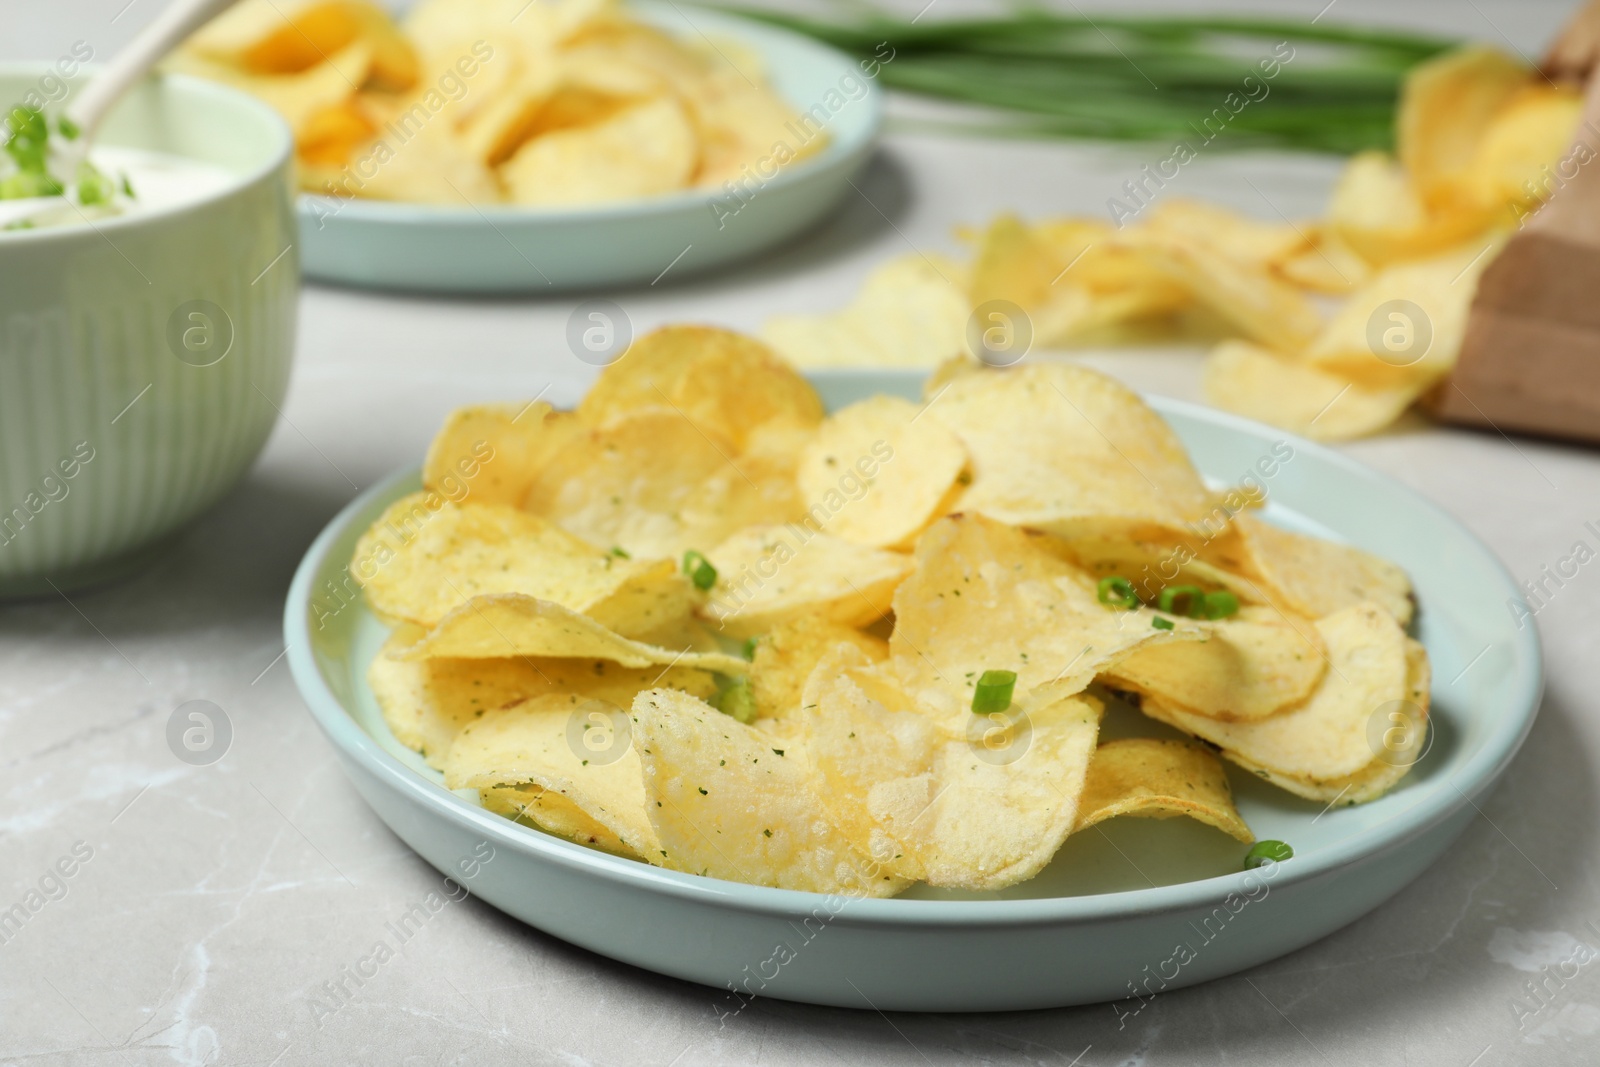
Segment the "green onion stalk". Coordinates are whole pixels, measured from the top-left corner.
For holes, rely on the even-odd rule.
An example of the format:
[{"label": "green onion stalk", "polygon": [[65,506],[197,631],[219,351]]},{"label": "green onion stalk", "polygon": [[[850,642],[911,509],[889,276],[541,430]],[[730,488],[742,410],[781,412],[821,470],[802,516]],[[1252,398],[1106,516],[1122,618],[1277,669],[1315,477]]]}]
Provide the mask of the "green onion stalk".
[{"label": "green onion stalk", "polygon": [[1034,10],[984,18],[906,20],[871,10],[846,22],[736,6],[722,9],[791,29],[850,53],[885,86],[990,110],[1002,117],[939,120],[932,125],[965,132],[1028,137],[1209,144],[1230,148],[1275,148],[1347,154],[1393,144],[1393,117],[1402,80],[1414,65],[1456,45],[1450,39],[1392,30],[1274,18],[1068,15]]}]

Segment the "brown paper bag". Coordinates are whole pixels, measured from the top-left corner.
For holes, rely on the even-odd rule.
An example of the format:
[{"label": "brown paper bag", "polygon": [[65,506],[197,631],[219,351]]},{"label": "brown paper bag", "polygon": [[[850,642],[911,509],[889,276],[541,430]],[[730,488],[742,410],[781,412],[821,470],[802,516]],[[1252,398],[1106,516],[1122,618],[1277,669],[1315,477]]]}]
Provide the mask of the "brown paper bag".
[{"label": "brown paper bag", "polygon": [[1600,3],[1591,3],[1563,32],[1544,63],[1547,76],[1589,80],[1583,115],[1572,147],[1548,176],[1556,191],[1539,211],[1532,213],[1479,280],[1458,362],[1452,373],[1424,399],[1424,405],[1440,420],[1509,432],[1514,431],[1600,442],[1600,78],[1590,76],[1600,51]]}]

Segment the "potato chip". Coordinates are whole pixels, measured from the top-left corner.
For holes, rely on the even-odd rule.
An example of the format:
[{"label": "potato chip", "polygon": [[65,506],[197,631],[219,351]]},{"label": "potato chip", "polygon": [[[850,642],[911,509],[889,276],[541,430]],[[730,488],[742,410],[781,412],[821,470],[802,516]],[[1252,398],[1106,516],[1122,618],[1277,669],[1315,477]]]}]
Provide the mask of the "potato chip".
[{"label": "potato chip", "polygon": [[687,615],[697,596],[673,560],[630,560],[592,546],[535,515],[499,504],[456,505],[425,492],[408,495],[391,505],[358,544],[353,572],[364,586],[370,605],[383,616],[431,626],[471,598],[492,594],[517,593],[548,600],[584,614],[625,636],[636,636],[662,628]]},{"label": "potato chip", "polygon": [[819,665],[807,690],[804,725],[807,747],[822,783],[830,813],[845,832],[895,870],[937,886],[988,891],[1026,880],[1043,868],[1075,825],[1085,772],[1094,748],[1102,708],[1093,700],[1073,696],[997,723],[966,713],[972,730],[953,736],[921,711],[896,706],[894,690],[848,649],[840,649],[840,658]]},{"label": "potato chip", "polygon": [[1406,637],[1392,616],[1377,603],[1360,603],[1316,621],[1329,653],[1329,666],[1316,690],[1303,705],[1265,719],[1247,722],[1224,722],[1175,709],[1151,697],[1141,701],[1141,709],[1148,715],[1220,747],[1224,756],[1239,765],[1297,781],[1321,784],[1365,771],[1384,753],[1374,745],[1372,723],[1384,710],[1414,697]]},{"label": "potato chip", "polygon": [[438,657],[465,658],[546,657],[612,660],[625,666],[640,668],[653,664],[682,666],[743,675],[747,662],[739,657],[722,653],[675,650],[625,638],[590,618],[559,605],[522,594],[509,593],[475,597],[447,614],[419,641],[396,654],[402,659],[414,660]]},{"label": "potato chip", "polygon": [[801,454],[797,470],[799,490],[809,506],[807,517],[826,533],[859,544],[884,547],[908,544],[936,515],[967,464],[966,450],[953,433],[933,418],[921,418],[925,408],[899,397],[879,396],[846,407],[828,418]]},{"label": "potato chip", "polygon": [[544,0],[530,5],[524,0],[421,0],[407,11],[403,26],[409,37],[420,42],[468,41],[498,33],[511,33],[520,48],[536,53],[564,44],[589,29],[608,24],[618,16],[615,0]]},{"label": "potato chip", "polygon": [[301,129],[299,137],[299,157],[304,162],[315,166],[335,168],[346,165],[357,147],[366,142],[377,132],[377,127],[354,99],[316,111],[308,116]]},{"label": "potato chip", "polygon": [[417,49],[392,21],[384,9],[375,5],[363,5],[364,17],[363,33],[374,49],[364,89],[376,92],[401,92],[412,88],[420,79],[421,69]]},{"label": "potato chip", "polygon": [[1395,120],[1397,156],[1428,205],[1450,195],[1452,184],[1464,176],[1474,161],[1480,143],[1496,112],[1530,81],[1531,70],[1492,47],[1469,44],[1419,64],[1408,73],[1403,84]]},{"label": "potato chip", "polygon": [[[698,185],[725,190],[729,185],[749,187],[753,169],[757,175],[776,173],[821,151],[829,142],[824,123],[819,123],[812,114],[798,114],[757,80],[761,75],[750,76],[724,64],[714,64],[695,97],[697,126],[701,136],[701,159],[694,179]],[[830,90],[842,103],[844,97],[835,90]]]},{"label": "potato chip", "polygon": [[492,62],[484,64],[484,71],[492,71],[497,81],[476,88],[473,94],[462,99],[453,110],[452,117],[463,150],[484,167],[497,168],[511,158],[537,131],[560,85],[560,65],[554,51],[520,54],[501,40]]},{"label": "potato chip", "polygon": [[299,72],[284,74],[252,74],[217,58],[187,49],[176,51],[162,64],[164,69],[217,81],[250,94],[277,111],[297,137],[308,128],[316,117],[331,108],[342,106],[352,98],[366,78],[372,62],[374,49],[370,42],[358,37],[320,62]]},{"label": "potato chip", "polygon": [[761,338],[783,357],[800,367],[860,366],[930,366],[965,350],[970,305],[951,265],[915,254],[890,260],[868,276],[855,300],[846,308],[830,315],[781,315],[768,318]]},{"label": "potato chip", "polygon": [[716,633],[696,616],[684,616],[661,628],[640,635],[636,640],[664,648],[701,653],[722,653],[727,651],[727,643],[718,637]]},{"label": "potato chip", "polygon": [[859,650],[872,663],[888,659],[889,649],[886,641],[846,625],[826,620],[814,615],[802,615],[778,625],[757,638],[748,677],[759,720],[768,720],[774,723],[791,718],[800,709],[805,685],[816,665],[840,644],[847,644]]},{"label": "potato chip", "polygon": [[357,78],[350,67],[342,68],[352,78],[354,88],[396,92],[410,88],[419,76],[416,52],[382,6],[357,0],[281,2],[274,0],[246,0],[227,9],[189,38],[183,48],[253,76],[296,75],[319,66],[360,39],[371,49],[370,63]]},{"label": "potato chip", "polygon": [[1077,310],[1077,317],[1064,322],[1065,333],[1041,332],[1039,340],[1046,345],[1085,341],[1096,330],[1130,320],[1169,317],[1188,308],[1194,301],[1189,290],[1152,265],[1135,250],[1117,245],[1115,228],[1098,219],[1069,218],[1042,222],[1032,228],[1034,238],[1054,248],[1059,262],[1065,265],[1053,284],[1082,290],[1090,299]]},{"label": "potato chip", "polygon": [[[609,4],[609,13],[593,21],[565,42],[564,55],[590,72],[597,67],[624,65],[652,76],[661,91],[675,93],[693,112],[698,110],[700,97],[714,91],[706,77],[722,57],[705,45],[705,38],[681,40],[653,25],[631,19],[619,5]],[[764,75],[752,68],[751,80],[760,80]]]},{"label": "potato chip", "polygon": [[[573,79],[608,92],[626,91],[647,95],[674,94],[686,107],[699,140],[699,162],[692,180],[698,186],[728,191],[728,187],[747,188],[754,173],[766,180],[782,168],[816,153],[828,142],[826,113],[819,124],[815,115],[799,115],[767,88],[760,58],[737,39],[678,41],[652,27],[619,19],[602,30],[591,29],[578,36],[562,51]],[[651,89],[641,89],[642,78],[651,78]]]},{"label": "potato chip", "polygon": [[662,864],[678,870],[753,884],[815,892],[891,896],[906,885],[828,822],[804,761],[772,745],[773,738],[720,713],[702,701],[671,689],[641,693],[632,707],[634,746],[642,763],[646,809],[660,843]]},{"label": "potato chip", "polygon": [[[609,715],[597,705],[593,708],[564,696],[545,696],[492,712],[461,730],[443,763],[446,787],[488,790],[501,786],[533,786],[561,796],[615,836],[619,843],[640,858],[658,862],[661,848],[645,810],[646,801],[637,749],[630,736],[614,736],[615,723],[629,723],[626,714]],[[601,744],[591,744],[584,735],[592,730],[608,734]]]},{"label": "potato chip", "polygon": [[[572,124],[532,138],[521,146],[499,170],[511,201],[522,205],[567,206],[657,195],[684,187],[698,162],[695,134],[681,105],[671,98],[662,98],[623,108],[588,125]],[[596,113],[604,113],[606,106],[596,103]],[[598,101],[596,94],[588,94],[588,99]]]},{"label": "potato chip", "polygon": [[[940,788],[930,812],[923,814],[908,806],[890,809],[891,819],[910,826],[921,849],[928,884],[973,890],[997,889],[1031,878],[1045,867],[1075,825],[1081,788],[1097,735],[1102,708],[1094,698],[1080,695],[1055,701],[1029,713],[1026,750],[1006,762],[1023,745],[1008,715],[1004,725],[988,725],[977,743],[966,740],[944,742],[938,773]],[[981,740],[993,734],[1002,738],[994,743]],[[925,834],[919,831],[925,822],[931,823]]]},{"label": "potato chip", "polygon": [[1301,357],[1306,363],[1372,389],[1404,386],[1419,381],[1431,384],[1453,368],[1465,334],[1468,312],[1482,270],[1503,242],[1504,234],[1496,234],[1429,258],[1392,265],[1379,270],[1358,292],[1352,293]]},{"label": "potato chip", "polygon": [[1265,718],[1304,701],[1316,688],[1325,670],[1327,653],[1317,632],[1308,620],[1288,618],[1274,608],[1245,606],[1235,617],[1207,624],[1209,632],[1205,640],[1169,643],[1136,650],[1119,659],[1103,676],[1113,685],[1155,697],[1164,705],[1226,721],[1250,721]]},{"label": "potato chip", "polygon": [[812,616],[851,626],[869,625],[887,614],[895,588],[913,568],[907,555],[851,543],[799,524],[779,526],[756,526],[740,531],[707,553],[717,572],[716,584],[701,613],[730,636],[739,637],[762,633],[797,617]]},{"label": "potato chip", "polygon": [[1421,381],[1371,388],[1358,385],[1342,376],[1273,353],[1248,342],[1232,341],[1215,346],[1206,361],[1203,382],[1206,399],[1217,407],[1283,428],[1315,440],[1345,440],[1370,434],[1394,422],[1424,390]]},{"label": "potato chip", "polygon": [[[1054,251],[1055,255],[1063,262],[1081,261],[1083,254],[1114,238],[1117,227],[1102,219],[1076,216],[1040,219],[1029,227],[1032,237]],[[972,243],[979,243],[987,236],[987,232],[974,232],[968,227],[960,227],[962,238]],[[1116,277],[1092,288],[1121,288],[1126,284],[1127,278]]]},{"label": "potato chip", "polygon": [[[1062,220],[1031,229],[1009,214],[996,219],[985,235],[971,274],[971,300],[980,309],[992,301],[1006,301],[1018,305],[1026,315],[1035,345],[1058,346],[1087,342],[1131,321],[1169,315],[1192,303],[1190,292],[1129,248],[1118,244],[1101,224],[1077,220]],[[986,312],[989,326],[1013,331],[1015,327],[1000,309]]]},{"label": "potato chip", "polygon": [[[357,149],[357,164],[344,170],[333,183],[334,194],[387,200],[448,204],[459,206],[497,203],[504,199],[495,174],[463,150],[461,140],[444,116],[429,118],[432,113],[423,103],[413,102],[388,123],[383,134],[368,148]],[[392,132],[401,126],[412,131],[403,139]]]},{"label": "potato chip", "polygon": [[1278,351],[1296,352],[1320,330],[1321,320],[1316,308],[1299,290],[1274,276],[1262,265],[1237,261],[1186,233],[1164,232],[1147,228],[1130,228],[1119,235],[1119,244],[1137,251],[1153,266],[1190,289],[1201,303],[1258,343]]},{"label": "potato chip", "polygon": [[701,84],[706,77],[708,65],[697,51],[680,47],[671,37],[652,27],[629,23],[586,29],[559,50],[557,62],[564,84],[615,98],[642,98],[673,94],[681,96],[693,115],[693,98],[685,89]]},{"label": "potato chip", "polygon": [[959,733],[968,720],[976,679],[987,670],[1016,671],[1013,702],[1028,711],[1083,689],[1093,678],[1135,648],[1163,642],[1202,639],[1206,631],[1189,619],[1175,619],[1172,630],[1154,627],[1155,612],[1142,608],[1130,610],[1099,602],[1095,579],[1044,549],[1035,535],[968,513],[939,520],[921,537],[916,550],[917,569],[894,593],[895,628],[889,642],[895,670],[917,707]]},{"label": "potato chip", "polygon": [[1032,363],[1004,370],[987,370],[955,377],[928,405],[928,415],[954,431],[971,457],[973,481],[962,498],[961,507],[1001,522],[1040,529],[1067,536],[1151,526],[1182,533],[1212,510],[1213,500],[1172,429],[1133,392],[1091,369],[1075,365]]},{"label": "potato chip", "polygon": [[1350,158],[1337,184],[1328,209],[1328,228],[1368,263],[1381,265],[1438,252],[1467,240],[1491,220],[1477,204],[1456,204],[1431,212],[1403,169],[1384,153],[1369,150]]},{"label": "potato chip", "polygon": [[1170,586],[1198,585],[1207,593],[1219,589],[1234,593],[1242,604],[1265,604],[1268,598],[1250,582],[1198,557],[1208,544],[1227,533],[1234,513],[1241,509],[1236,498],[1224,498],[1213,518],[1195,529],[1191,537],[1175,542],[1169,539],[1148,539],[1137,536],[1104,536],[1067,539],[1049,538],[1040,540],[1040,547],[1079,567],[1097,581],[1109,577],[1122,577],[1130,583],[1136,596],[1146,604],[1158,602],[1161,591]]},{"label": "potato chip", "polygon": [[1376,710],[1368,725],[1368,738],[1381,755],[1366,767],[1349,775],[1330,778],[1286,774],[1253,764],[1240,757],[1235,762],[1275,785],[1299,796],[1330,805],[1350,806],[1375,799],[1392,789],[1427,750],[1428,742],[1431,671],[1426,652],[1418,641],[1406,638],[1408,696]]},{"label": "potato chip", "polygon": [[1485,203],[1530,206],[1543,200],[1552,190],[1552,174],[1572,143],[1582,112],[1582,96],[1575,87],[1534,84],[1526,86],[1500,108],[1480,138],[1465,181],[1475,197]]},{"label": "potato chip", "polygon": [[[1144,740],[1096,745],[1103,705],[1082,691],[1096,679],[1132,694],[1148,715],[1219,747],[1227,759],[1292,793],[1332,804],[1368,801],[1397,784],[1427,738],[1428,657],[1401,629],[1414,608],[1403,571],[1358,549],[1279,529],[1257,516],[1261,488],[1207,489],[1169,428],[1134,395],[1082,366],[1036,363],[1006,372],[959,361],[940,369],[926,406],[884,397],[811,421],[804,391],[761,379],[756,411],[737,408],[714,376],[698,394],[659,374],[707,375],[721,362],[742,374],[763,358],[708,331],[683,331],[618,376],[590,410],[559,417],[540,405],[470,408],[450,417],[429,455],[426,489],[394,503],[361,540],[354,568],[376,613],[403,620],[369,670],[369,685],[394,735],[491,810],[571,841],[693,873],[799,890],[888,896],[914,881],[973,892],[998,890],[1039,873],[1069,834],[1116,816],[1190,816],[1249,841],[1216,758],[1190,743]],[[1198,620],[1119,602],[1108,576],[1128,579],[1146,604],[1174,583],[1233,591],[1244,606],[1227,618]],[[1002,711],[973,713],[980,675],[1014,672]],[[703,604],[682,550],[703,551],[718,574]],[[756,637],[743,658],[724,651],[742,635]],[[919,463],[896,483],[893,463]]]},{"label": "potato chip", "polygon": [[1107,742],[1098,746],[1088,767],[1074,832],[1080,832],[1113,817],[1168,818],[1183,815],[1214,827],[1245,843],[1254,842],[1254,835],[1234,806],[1222,763],[1204,747],[1180,741],[1139,738]]},{"label": "potato chip", "polygon": [[1271,263],[1273,273],[1291,283],[1318,293],[1334,295],[1346,293],[1367,282],[1371,276],[1371,267],[1339,233],[1330,227],[1314,226],[1310,228],[1311,243],[1304,248]]},{"label": "potato chip", "polygon": [[1249,578],[1277,606],[1303,618],[1321,618],[1365,601],[1379,604],[1403,626],[1410,623],[1416,604],[1408,576],[1400,566],[1356,547],[1290,531],[1246,513],[1237,517],[1231,535],[1213,542],[1207,549],[1208,558],[1229,570]]},{"label": "potato chip", "polygon": [[546,832],[588,846],[628,858],[641,858],[639,852],[625,844],[615,833],[590,816],[564,795],[532,784],[520,787],[494,787],[480,791],[480,804],[486,809],[511,820],[526,823]]},{"label": "potato chip", "polygon": [[604,426],[576,432],[557,447],[530,484],[523,506],[597,546],[621,548],[635,558],[679,558],[689,548],[705,552],[739,529],[753,524],[786,522],[801,517],[801,508],[793,476],[794,456],[763,449],[737,456],[731,441],[697,425],[678,408],[658,407],[621,412]]},{"label": "potato chip", "polygon": [[931,718],[913,713],[893,676],[871,668],[870,656],[850,646],[838,645],[824,652],[811,671],[798,704],[784,725],[799,736],[812,767],[814,784],[830,822],[861,851],[874,858],[894,876],[917,882],[928,877],[922,846],[931,836],[935,818],[931,805],[938,797],[937,762],[947,736]]},{"label": "potato chip", "polygon": [[984,235],[973,264],[969,292],[972,305],[977,308],[992,301],[1005,301],[1017,305],[1028,315],[1033,333],[1047,343],[1057,343],[1071,337],[1090,306],[1086,293],[1071,284],[1057,285],[1070,264],[1050,243],[1039,239],[1018,217],[1007,214],[995,218]]},{"label": "potato chip", "polygon": [[983,373],[991,368],[970,354],[948,358],[933,369],[925,379],[922,388],[922,400],[930,403],[945,391],[945,387],[960,378]]},{"label": "potato chip", "polygon": [[1178,198],[1159,201],[1151,210],[1144,223],[1149,230],[1182,236],[1239,263],[1263,268],[1303,251],[1310,242],[1305,230],[1287,222],[1265,222],[1196,200]]},{"label": "potato chip", "polygon": [[1402,166],[1386,153],[1374,149],[1354,154],[1346,161],[1332,195],[1328,210],[1330,226],[1337,231],[1388,233],[1417,231],[1427,223],[1427,210]]},{"label": "potato chip", "polygon": [[[369,5],[342,0],[336,2],[245,0],[220,14],[185,41],[185,48],[253,75],[297,74],[322,63],[328,55],[340,51],[362,34]],[[372,13],[387,21],[382,9],[372,9]]]},{"label": "potato chip", "polygon": [[656,94],[644,92],[652,80],[646,76],[630,79],[631,84],[615,84],[624,80],[618,76],[607,80],[613,84],[603,87],[587,75],[595,72],[580,72],[570,56],[563,56],[563,79],[537,110],[527,133],[530,140],[557,132],[599,126],[635,107],[643,107]]},{"label": "potato chip", "polygon": [[407,623],[397,627],[369,666],[366,678],[391,732],[400,743],[424,756],[436,768],[461,728],[486,712],[523,699],[535,692],[539,679],[533,668],[520,660],[444,660],[405,662],[392,657],[421,638],[426,629]]},{"label": "potato chip", "polygon": [[700,493],[682,510],[686,521],[700,530],[724,529],[803,518],[795,471],[799,456],[815,431],[784,420],[775,420],[756,427],[747,438],[744,451],[739,454],[736,462],[723,465],[704,484]]},{"label": "potato chip", "polygon": [[492,711],[535,697],[567,696],[577,701],[602,700],[626,709],[638,692],[655,687],[679,688],[705,698],[717,691],[713,677],[705,671],[683,667],[628,669],[612,661],[538,658],[470,659],[438,658],[406,661],[395,657],[422,637],[425,629],[407,623],[396,629],[368,669],[368,682],[392,733],[401,743],[423,755],[432,766],[441,767],[449,746],[462,729]]},{"label": "potato chip", "polygon": [[814,154],[829,140],[808,116],[798,116],[771,87],[750,55],[733,63],[742,46],[680,39],[639,21],[613,0],[426,0],[411,9],[400,29],[380,5],[363,0],[245,0],[194,34],[168,66],[235,85],[267,101],[287,118],[299,142],[301,188],[323,193],[442,204],[515,202],[556,206],[646,196],[702,185],[747,184],[751,176]]},{"label": "potato chip", "polygon": [[607,367],[578,407],[578,415],[591,426],[604,427],[627,413],[663,406],[675,410],[700,432],[729,443],[734,451],[743,451],[757,428],[775,422],[802,427],[817,427],[825,417],[820,399],[812,386],[763,343],[729,331],[703,326],[668,326],[637,339],[618,360]]},{"label": "potato chip", "polygon": [[553,411],[548,403],[531,401],[521,404],[475,405],[454,410],[431,443],[423,467],[423,485],[458,503],[492,503],[520,506],[534,480],[553,453],[579,429],[571,413]]}]

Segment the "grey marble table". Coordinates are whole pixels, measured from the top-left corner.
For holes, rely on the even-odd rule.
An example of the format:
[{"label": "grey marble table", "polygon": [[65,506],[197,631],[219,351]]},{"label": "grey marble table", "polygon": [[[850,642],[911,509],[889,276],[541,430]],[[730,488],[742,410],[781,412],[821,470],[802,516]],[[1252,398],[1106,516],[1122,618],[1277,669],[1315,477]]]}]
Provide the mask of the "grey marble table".
[{"label": "grey marble table", "polygon": [[[1550,676],[1543,710],[1525,750],[1469,830],[1434,869],[1374,914],[1308,948],[1243,975],[1160,996],[1124,1028],[1110,1006],[983,1016],[887,1015],[759,1000],[722,1026],[719,993],[610,962],[517,923],[471,898],[444,908],[334,1015],[316,1011],[314,997],[442,879],[379,823],[346,781],[298,698],[281,657],[280,610],[291,572],[313,535],[355,491],[418,457],[442,416],[453,404],[536,393],[573,401],[594,372],[568,354],[563,337],[573,298],[478,300],[405,298],[310,286],[303,295],[297,370],[282,421],[249,478],[137,579],[79,597],[0,606],[0,909],[19,899],[59,863],[72,874],[23,929],[0,940],[0,1064],[906,1064],[1174,1065],[1195,1063],[1477,1066],[1600,1063],[1600,896],[1600,639],[1600,577],[1584,568],[1539,614]],[[753,329],[772,312],[821,310],[843,303],[875,261],[912,249],[953,250],[950,225],[999,212],[1094,212],[1147,158],[1136,149],[959,140],[896,131],[839,217],[766,261],[725,274],[611,293],[641,330],[668,320],[704,320]],[[1600,453],[1413,423],[1345,450],[1463,518],[1523,580],[1567,554],[1600,515]],[[1326,160],[1252,155],[1202,158],[1182,171],[1182,194],[1213,198],[1262,217],[1318,211],[1335,170]],[[0,58],[51,59],[82,39],[106,56],[159,7],[159,0],[5,0]],[[1563,5],[1473,1],[1415,6],[1341,0],[1334,15],[1448,29],[1532,52],[1562,19]],[[219,705],[234,727],[227,755],[206,768],[180,763],[164,740],[169,714],[195,698]],[[1084,357],[1142,388],[1187,398],[1198,393],[1197,352],[1167,349]],[[1293,3],[1309,19],[1326,0]]]}]

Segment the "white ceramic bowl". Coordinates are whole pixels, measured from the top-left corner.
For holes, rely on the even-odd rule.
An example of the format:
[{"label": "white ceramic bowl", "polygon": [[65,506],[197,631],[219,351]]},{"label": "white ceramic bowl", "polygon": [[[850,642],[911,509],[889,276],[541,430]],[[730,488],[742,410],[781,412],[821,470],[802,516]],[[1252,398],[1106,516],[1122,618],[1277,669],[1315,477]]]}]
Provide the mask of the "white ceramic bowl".
[{"label": "white ceramic bowl", "polygon": [[[80,225],[0,232],[0,596],[45,593],[99,581],[136,566],[144,550],[217,500],[240,479],[268,438],[287,386],[293,352],[299,277],[289,190],[291,134],[275,113],[248,96],[212,83],[180,76],[162,76],[145,82],[112,110],[99,142],[157,151],[220,166],[235,175],[222,189],[189,202]],[[39,83],[44,67],[11,65],[0,68],[0,101],[20,100]]]}]

